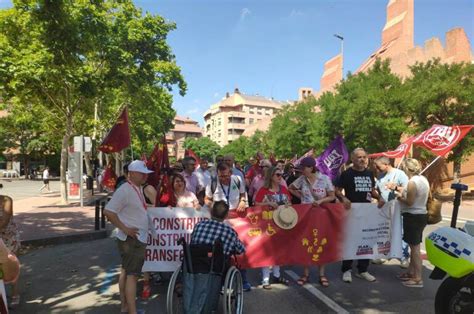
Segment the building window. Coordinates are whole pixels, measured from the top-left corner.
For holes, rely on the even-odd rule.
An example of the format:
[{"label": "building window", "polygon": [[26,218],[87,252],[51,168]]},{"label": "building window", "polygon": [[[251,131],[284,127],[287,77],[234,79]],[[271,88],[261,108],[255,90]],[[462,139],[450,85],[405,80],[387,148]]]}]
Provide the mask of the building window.
[{"label": "building window", "polygon": [[249,124],[253,124],[254,123],[254,119],[253,118],[249,118]]}]

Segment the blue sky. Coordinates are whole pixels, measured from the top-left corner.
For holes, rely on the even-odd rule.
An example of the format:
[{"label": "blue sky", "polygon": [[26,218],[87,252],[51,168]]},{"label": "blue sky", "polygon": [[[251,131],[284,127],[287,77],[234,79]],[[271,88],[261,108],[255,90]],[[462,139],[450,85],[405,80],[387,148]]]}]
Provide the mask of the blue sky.
[{"label": "blue sky", "polygon": [[[258,94],[280,100],[295,100],[299,87],[311,87],[317,90],[325,61],[340,52],[340,41],[332,35],[338,33],[344,36],[345,71],[355,71],[362,62],[380,46],[382,29],[385,23],[387,0],[258,0],[252,1],[222,0],[218,1],[184,0],[143,0],[134,2],[145,11],[161,15],[177,24],[177,29],[169,35],[169,41],[188,85],[188,92],[183,98],[176,93],[173,106],[180,115],[188,116],[203,125],[202,113],[236,87],[246,94]],[[424,41],[432,37],[439,37],[444,45],[445,33],[454,26],[464,28],[472,44],[474,29],[474,0],[415,0],[415,45],[423,45]],[[10,6],[10,1],[0,0],[0,7]]]}]

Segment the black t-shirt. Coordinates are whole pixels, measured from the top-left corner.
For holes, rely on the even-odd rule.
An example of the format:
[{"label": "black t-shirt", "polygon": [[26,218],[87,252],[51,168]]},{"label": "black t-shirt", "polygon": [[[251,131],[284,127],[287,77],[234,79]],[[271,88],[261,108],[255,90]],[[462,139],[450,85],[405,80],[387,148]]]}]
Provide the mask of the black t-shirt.
[{"label": "black t-shirt", "polygon": [[341,174],[335,183],[336,187],[344,189],[345,195],[351,202],[358,203],[366,203],[370,202],[371,198],[371,192],[375,184],[375,180],[372,172],[366,169],[362,171],[357,171],[352,168],[349,168]]}]

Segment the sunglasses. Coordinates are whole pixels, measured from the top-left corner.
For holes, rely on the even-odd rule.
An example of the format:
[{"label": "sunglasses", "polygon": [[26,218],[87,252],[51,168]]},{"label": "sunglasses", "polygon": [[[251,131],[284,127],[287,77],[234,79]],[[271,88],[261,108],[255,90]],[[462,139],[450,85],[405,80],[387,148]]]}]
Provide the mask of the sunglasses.
[{"label": "sunglasses", "polygon": [[282,175],[282,173],[275,173],[274,175],[278,176],[276,177],[281,177]]}]

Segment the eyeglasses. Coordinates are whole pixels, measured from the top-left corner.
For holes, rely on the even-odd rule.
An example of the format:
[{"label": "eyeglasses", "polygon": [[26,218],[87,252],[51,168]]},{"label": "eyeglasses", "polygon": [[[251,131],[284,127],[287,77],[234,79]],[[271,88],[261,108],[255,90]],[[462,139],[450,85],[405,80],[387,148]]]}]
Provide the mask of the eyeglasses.
[{"label": "eyeglasses", "polygon": [[278,176],[276,177],[281,177],[282,175],[282,173],[275,173],[274,175]]}]

